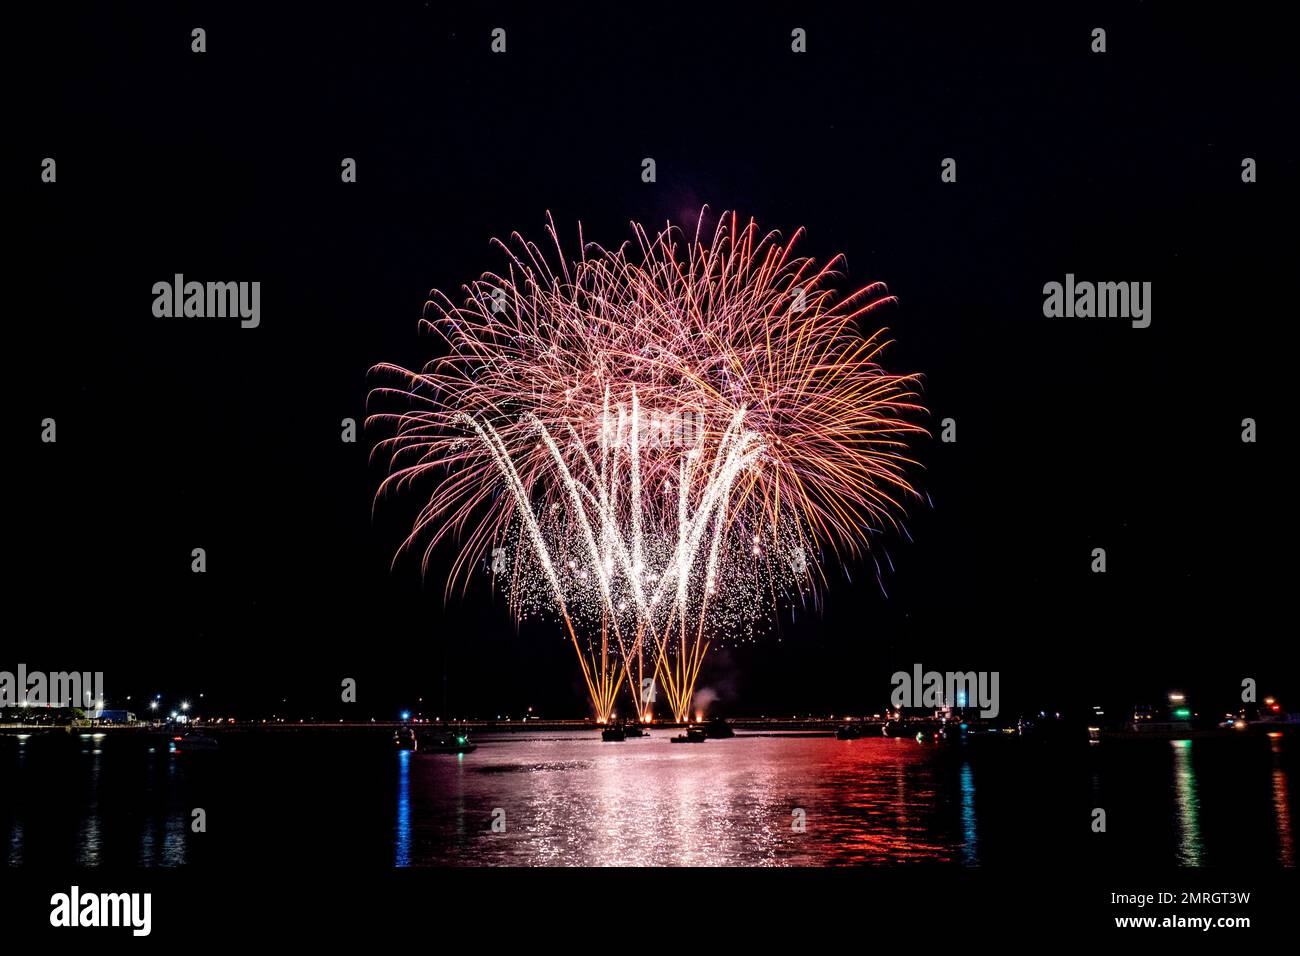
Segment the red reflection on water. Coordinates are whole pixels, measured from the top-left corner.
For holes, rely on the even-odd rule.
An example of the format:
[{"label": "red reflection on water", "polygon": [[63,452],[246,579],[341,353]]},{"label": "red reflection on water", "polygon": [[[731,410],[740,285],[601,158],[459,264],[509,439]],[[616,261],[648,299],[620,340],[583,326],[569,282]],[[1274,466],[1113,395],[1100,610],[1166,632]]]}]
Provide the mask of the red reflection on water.
[{"label": "red reflection on water", "polygon": [[[973,775],[935,766],[935,747],[912,740],[742,737],[689,747],[671,746],[665,733],[612,745],[584,737],[511,739],[491,742],[458,767],[432,754],[411,762],[411,826],[429,831],[412,842],[420,849],[411,862],[522,865],[844,865],[922,860],[975,863],[976,822]],[[506,832],[491,833],[489,815],[497,806],[506,809]]]}]

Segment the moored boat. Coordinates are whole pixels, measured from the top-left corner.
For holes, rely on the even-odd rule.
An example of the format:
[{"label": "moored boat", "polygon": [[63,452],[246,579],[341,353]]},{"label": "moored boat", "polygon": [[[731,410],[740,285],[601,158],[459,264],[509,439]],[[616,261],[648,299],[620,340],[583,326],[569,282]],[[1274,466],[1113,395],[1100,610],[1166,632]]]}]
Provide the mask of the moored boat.
[{"label": "moored boat", "polygon": [[464,732],[437,731],[420,733],[416,735],[416,745],[414,749],[421,753],[463,754],[475,751],[477,747]]},{"label": "moored boat", "polygon": [[710,739],[727,739],[735,737],[734,731],[728,723],[723,719],[719,717],[715,717],[708,720],[702,728],[706,737]]},{"label": "moored boat", "polygon": [[172,737],[172,750],[177,753],[203,751],[213,751],[218,749],[219,744],[216,738],[200,733],[191,732],[183,735]]}]

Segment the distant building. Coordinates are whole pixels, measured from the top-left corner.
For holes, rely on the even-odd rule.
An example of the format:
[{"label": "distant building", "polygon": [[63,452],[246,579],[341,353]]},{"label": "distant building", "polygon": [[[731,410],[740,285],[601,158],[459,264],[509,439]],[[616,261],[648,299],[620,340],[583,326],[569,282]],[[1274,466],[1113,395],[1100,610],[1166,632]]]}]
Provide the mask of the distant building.
[{"label": "distant building", "polygon": [[124,709],[103,709],[94,714],[94,718],[98,723],[117,724],[133,724],[137,722],[137,718],[134,713]]}]

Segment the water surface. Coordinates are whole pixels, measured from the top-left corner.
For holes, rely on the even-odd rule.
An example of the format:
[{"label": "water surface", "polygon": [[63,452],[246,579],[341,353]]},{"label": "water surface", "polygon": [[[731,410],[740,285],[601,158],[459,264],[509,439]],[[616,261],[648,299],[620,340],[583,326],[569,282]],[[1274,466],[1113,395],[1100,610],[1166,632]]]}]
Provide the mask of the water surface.
[{"label": "water surface", "polygon": [[[219,752],[174,754],[165,741],[83,737],[58,745],[6,742],[0,752],[0,845],[9,864],[147,865],[352,864],[387,866],[460,865],[880,865],[922,861],[961,866],[997,865],[1294,866],[1295,741],[1263,738],[1052,745],[1012,739],[939,747],[910,740],[746,736],[694,745],[671,745],[667,731],[621,743],[604,743],[592,732],[477,737],[478,751],[462,756],[391,752],[382,737],[344,741],[311,731],[276,735],[228,735]],[[208,832],[192,832],[193,809],[205,810]],[[1093,810],[1106,811],[1106,833],[1093,832]]]}]

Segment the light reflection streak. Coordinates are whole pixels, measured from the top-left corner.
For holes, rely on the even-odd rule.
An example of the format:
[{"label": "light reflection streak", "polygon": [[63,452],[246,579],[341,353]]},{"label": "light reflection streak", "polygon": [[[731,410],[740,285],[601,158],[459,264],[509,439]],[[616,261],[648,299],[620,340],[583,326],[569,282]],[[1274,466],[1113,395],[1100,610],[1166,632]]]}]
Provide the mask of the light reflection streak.
[{"label": "light reflection streak", "polygon": [[965,866],[978,866],[978,850],[977,827],[975,807],[975,788],[972,769],[968,760],[961,765],[960,776],[961,812],[963,834],[962,861]]},{"label": "light reflection streak", "polygon": [[395,867],[405,867],[410,866],[411,832],[410,768],[411,750],[400,750],[399,755],[397,812],[395,842]]},{"label": "light reflection streak", "polygon": [[1200,807],[1192,761],[1192,740],[1173,740],[1172,744],[1174,756],[1174,782],[1179,840],[1177,855],[1178,864],[1182,866],[1200,866],[1202,848],[1199,824]]},{"label": "light reflection streak", "polygon": [[1294,844],[1291,820],[1289,790],[1287,774],[1281,763],[1282,751],[1282,741],[1278,738],[1272,738],[1269,745],[1273,756],[1272,783],[1272,793],[1278,836],[1278,861],[1283,867],[1295,867]]}]

